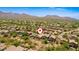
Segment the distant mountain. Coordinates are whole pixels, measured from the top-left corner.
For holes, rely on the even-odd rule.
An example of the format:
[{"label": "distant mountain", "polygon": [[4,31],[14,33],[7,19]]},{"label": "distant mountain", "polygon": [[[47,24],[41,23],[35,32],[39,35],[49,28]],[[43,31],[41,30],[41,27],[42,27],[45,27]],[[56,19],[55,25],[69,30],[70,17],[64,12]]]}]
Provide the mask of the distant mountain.
[{"label": "distant mountain", "polygon": [[15,20],[13,19],[24,20],[31,20],[29,19],[33,20],[42,19],[43,20],[44,19],[48,20],[46,19],[50,19],[54,20],[52,19],[59,20],[57,19],[62,20],[76,20],[76,19],[68,17],[62,17],[54,15],[48,15],[44,17],[39,17],[26,14],[22,14],[12,13],[8,12],[10,13],[2,12],[0,10],[0,19],[11,19]]},{"label": "distant mountain", "polygon": [[0,12],[0,19],[16,19],[23,20],[32,19],[36,19],[37,17],[25,14],[21,14],[11,13]]},{"label": "distant mountain", "polygon": [[69,17],[62,17],[55,15],[48,15],[44,17],[46,18],[57,19],[69,20],[77,20],[77,19]]}]

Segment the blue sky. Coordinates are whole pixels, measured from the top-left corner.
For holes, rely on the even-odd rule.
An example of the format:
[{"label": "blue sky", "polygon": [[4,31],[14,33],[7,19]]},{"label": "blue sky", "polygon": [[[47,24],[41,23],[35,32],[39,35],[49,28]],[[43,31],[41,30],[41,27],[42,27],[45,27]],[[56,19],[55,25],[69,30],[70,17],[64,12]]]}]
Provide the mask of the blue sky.
[{"label": "blue sky", "polygon": [[37,16],[42,16],[51,15],[55,15],[65,17],[70,17],[79,19],[79,7],[0,7],[0,11],[7,12],[18,13],[23,14],[21,13],[26,14]]}]

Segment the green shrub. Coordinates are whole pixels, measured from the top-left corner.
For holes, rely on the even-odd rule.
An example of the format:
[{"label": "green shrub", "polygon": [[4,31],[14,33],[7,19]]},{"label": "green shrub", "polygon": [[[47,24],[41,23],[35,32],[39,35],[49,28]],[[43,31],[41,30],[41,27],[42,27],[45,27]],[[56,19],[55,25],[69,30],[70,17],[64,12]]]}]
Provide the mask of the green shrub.
[{"label": "green shrub", "polygon": [[48,44],[48,40],[46,39],[44,40],[43,41],[44,44]]},{"label": "green shrub", "polygon": [[18,36],[17,35],[17,32],[11,32],[10,35],[14,37]]},{"label": "green shrub", "polygon": [[4,39],[0,39],[0,43],[5,43],[5,40]]},{"label": "green shrub", "polygon": [[29,36],[22,36],[22,39],[27,40],[29,40]]},{"label": "green shrub", "polygon": [[59,47],[55,48],[56,51],[67,51],[69,49],[69,45],[68,42],[63,41],[62,45]]},{"label": "green shrub", "polygon": [[54,47],[46,47],[46,49],[45,47],[46,51],[54,51]]},{"label": "green shrub", "polygon": [[31,44],[31,45],[25,47],[29,49],[31,48],[35,48],[35,46]]},{"label": "green shrub", "polygon": [[7,39],[2,37],[0,37],[0,42],[2,43],[6,43],[7,41]]},{"label": "green shrub", "polygon": [[24,32],[20,34],[22,34],[22,36],[28,36],[28,33]]},{"label": "green shrub", "polygon": [[63,46],[67,49],[69,49],[69,45],[68,42],[63,42]]},{"label": "green shrub", "polygon": [[22,43],[20,41],[16,40],[12,42],[12,45],[16,46],[16,47],[20,45]]},{"label": "green shrub", "polygon": [[44,36],[43,38],[42,36],[43,42],[44,44],[48,44],[48,38]]}]

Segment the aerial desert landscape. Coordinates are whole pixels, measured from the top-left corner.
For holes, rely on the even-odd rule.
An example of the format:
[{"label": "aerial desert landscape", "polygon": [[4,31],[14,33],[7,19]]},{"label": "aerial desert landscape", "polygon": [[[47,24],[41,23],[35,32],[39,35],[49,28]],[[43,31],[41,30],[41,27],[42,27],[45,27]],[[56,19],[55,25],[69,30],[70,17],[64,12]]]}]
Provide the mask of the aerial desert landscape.
[{"label": "aerial desert landscape", "polygon": [[[79,19],[77,19],[73,17],[67,17],[61,16],[63,17],[56,15],[48,15],[40,17],[38,16],[23,13],[19,14],[20,13],[5,12],[1,11],[0,14],[0,51],[79,51]],[[40,10],[39,13],[41,13]]]}]

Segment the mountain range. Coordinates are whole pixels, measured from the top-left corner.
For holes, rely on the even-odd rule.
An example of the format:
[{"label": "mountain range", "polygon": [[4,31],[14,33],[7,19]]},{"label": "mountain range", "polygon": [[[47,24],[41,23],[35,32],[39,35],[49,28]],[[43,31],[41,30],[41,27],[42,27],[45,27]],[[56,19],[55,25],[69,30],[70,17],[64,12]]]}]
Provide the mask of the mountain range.
[{"label": "mountain range", "polygon": [[50,19],[54,19],[59,20],[57,19],[64,20],[79,20],[74,18],[68,17],[62,17],[55,15],[47,15],[43,17],[34,16],[26,14],[20,14],[8,12],[7,13],[5,12],[1,12],[0,10],[0,19],[13,19],[26,20],[31,19],[35,20],[40,19],[47,19],[45,20]]}]

